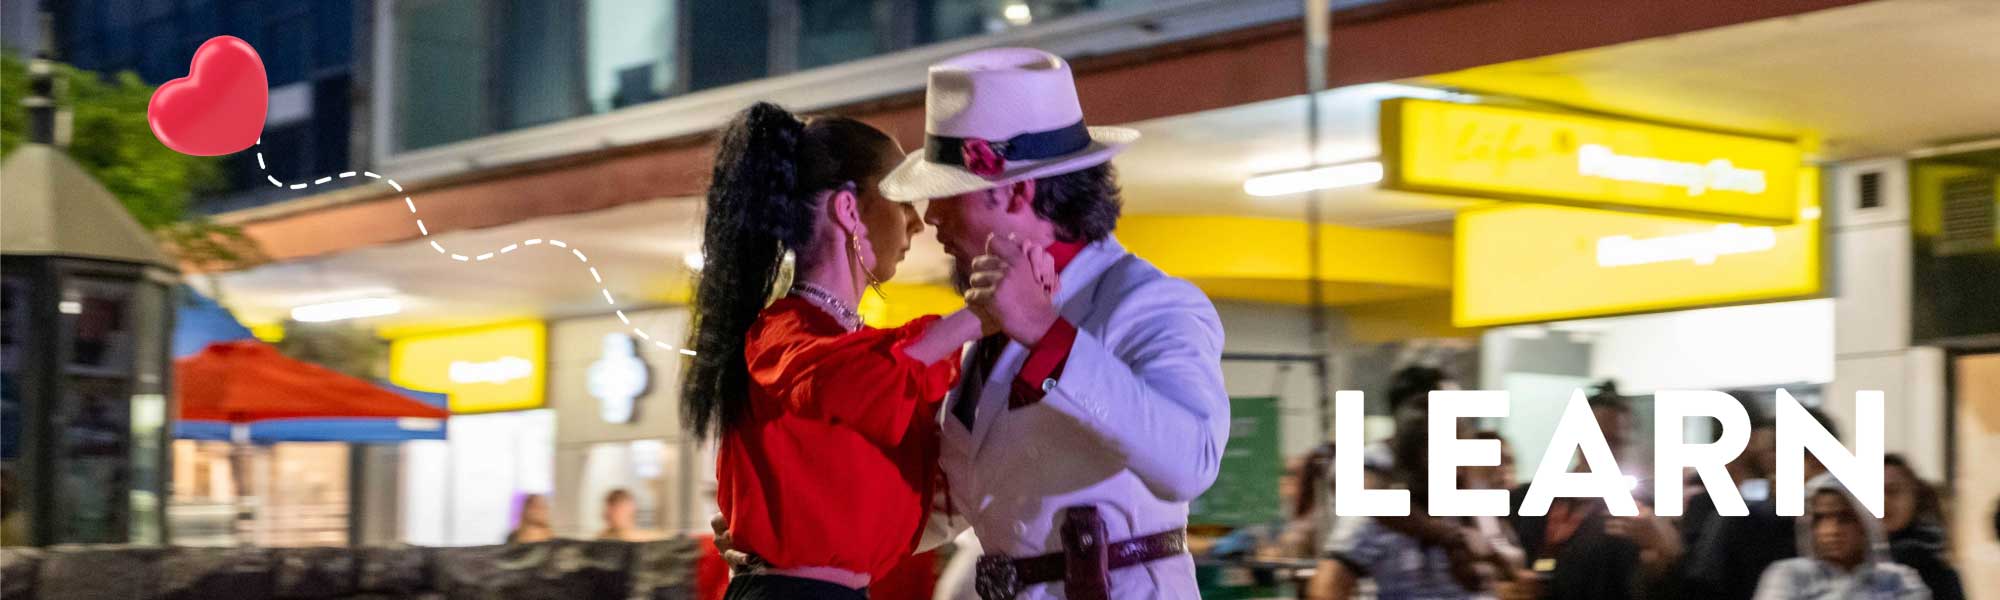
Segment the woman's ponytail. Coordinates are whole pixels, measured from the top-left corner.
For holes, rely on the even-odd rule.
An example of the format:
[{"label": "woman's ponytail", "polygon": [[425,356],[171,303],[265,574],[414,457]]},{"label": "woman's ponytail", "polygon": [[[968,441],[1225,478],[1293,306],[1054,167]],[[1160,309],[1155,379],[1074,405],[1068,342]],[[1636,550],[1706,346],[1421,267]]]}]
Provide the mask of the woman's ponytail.
[{"label": "woman's ponytail", "polygon": [[682,414],[685,424],[700,440],[737,422],[747,403],[749,380],[744,349],[745,337],[775,285],[786,248],[806,248],[814,232],[813,194],[801,190],[801,154],[806,136],[806,124],[780,106],[760,102],[739,114],[725,130],[718,149],[708,195],[702,249],[704,261],[696,291],[689,347],[696,350],[683,381]]},{"label": "woman's ponytail", "polygon": [[795,253],[794,270],[804,272],[822,258],[811,251],[820,217],[820,192],[874,178],[900,158],[892,138],[861,121],[840,117],[815,118],[810,125],[779,106],[759,102],[739,114],[727,127],[720,141],[707,199],[702,251],[704,264],[696,290],[689,347],[697,353],[690,362],[682,388],[682,417],[699,440],[736,424],[748,400],[749,377],[745,357],[745,337],[771,295],[787,250]]}]

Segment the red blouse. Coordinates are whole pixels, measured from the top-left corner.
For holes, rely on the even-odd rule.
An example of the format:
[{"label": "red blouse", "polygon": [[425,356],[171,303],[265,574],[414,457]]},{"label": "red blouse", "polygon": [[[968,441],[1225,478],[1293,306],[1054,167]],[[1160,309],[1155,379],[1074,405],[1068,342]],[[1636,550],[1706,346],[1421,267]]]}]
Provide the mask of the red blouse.
[{"label": "red blouse", "polygon": [[718,454],[718,505],[730,525],[735,546],[780,568],[833,567],[881,578],[913,552],[921,532],[937,467],[936,410],[956,378],[959,361],[955,356],[927,366],[902,353],[938,316],[926,316],[894,329],[863,328],[850,334],[819,307],[799,298],[785,296],[765,309],[747,336],[746,355],[751,380],[749,409],[741,422],[725,431]]}]

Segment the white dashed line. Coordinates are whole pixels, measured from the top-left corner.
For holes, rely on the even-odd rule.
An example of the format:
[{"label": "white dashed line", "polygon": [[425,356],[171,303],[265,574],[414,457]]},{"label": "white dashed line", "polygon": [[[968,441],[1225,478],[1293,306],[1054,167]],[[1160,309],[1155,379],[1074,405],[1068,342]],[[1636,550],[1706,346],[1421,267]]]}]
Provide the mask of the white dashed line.
[{"label": "white dashed line", "polygon": [[[269,173],[259,139],[255,158],[261,171],[267,171],[265,179],[275,187],[296,190],[306,189],[311,186],[326,184],[334,180],[333,176],[321,177],[309,183],[286,184]],[[616,314],[623,324],[631,328],[632,333],[642,340],[652,341],[663,350],[676,350],[684,356],[696,356],[698,352],[685,348],[677,348],[663,341],[654,341],[645,331],[633,326],[630,319],[623,310],[615,310]],[[450,252],[435,239],[427,239],[428,244],[441,255],[448,255],[452,260],[460,262],[486,261],[495,257],[495,252],[480,253],[476,258]],[[359,171],[360,176],[383,181],[400,194],[405,192],[403,186],[395,180],[370,171]],[[496,253],[504,255],[525,246],[537,246],[546,242],[541,237],[506,245]],[[559,248],[566,248],[582,263],[588,263],[588,257],[578,248],[572,248],[564,241],[549,239],[546,244]],[[600,292],[608,304],[613,306],[617,304],[608,287],[600,287]],[[596,267],[588,267],[589,272],[595,282],[601,286],[604,280]],[[404,196],[405,203],[412,216],[418,212],[413,197]],[[422,219],[416,219],[417,226],[422,237],[427,238],[431,235]],[[358,175],[356,171],[345,171],[336,176],[342,180]]]}]

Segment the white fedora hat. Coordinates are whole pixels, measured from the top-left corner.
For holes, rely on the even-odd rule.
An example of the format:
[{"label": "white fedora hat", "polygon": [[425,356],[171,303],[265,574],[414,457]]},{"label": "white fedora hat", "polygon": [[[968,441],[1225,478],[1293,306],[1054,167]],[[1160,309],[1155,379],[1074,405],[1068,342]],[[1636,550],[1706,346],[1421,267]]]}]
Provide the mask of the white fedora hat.
[{"label": "white fedora hat", "polygon": [[897,202],[914,202],[978,191],[1025,180],[1069,173],[1103,164],[1140,136],[1134,129],[1086,126],[1069,66],[1061,57],[1039,50],[1026,48],[1001,48],[978,51],[950,59],[929,68],[926,98],[926,143],[880,182],[881,192]]}]

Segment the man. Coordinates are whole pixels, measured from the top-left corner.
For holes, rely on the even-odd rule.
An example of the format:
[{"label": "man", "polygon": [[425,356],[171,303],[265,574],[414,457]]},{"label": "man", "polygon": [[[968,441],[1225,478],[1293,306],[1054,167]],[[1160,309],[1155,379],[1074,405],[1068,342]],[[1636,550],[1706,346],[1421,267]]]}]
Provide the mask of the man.
[{"label": "man", "polygon": [[1463,518],[1429,516],[1429,420],[1426,406],[1397,411],[1396,431],[1391,438],[1390,487],[1408,489],[1415,518],[1359,517],[1347,520],[1325,548],[1324,574],[1317,573],[1309,596],[1316,599],[1344,599],[1357,597],[1362,579],[1373,581],[1375,596],[1385,600],[1416,599],[1446,600],[1490,597],[1533,598],[1532,586],[1517,585],[1515,575],[1523,573],[1520,563],[1500,560],[1475,529]]},{"label": "man", "polygon": [[[1627,517],[1612,516],[1603,502],[1594,498],[1556,498],[1545,516],[1520,515],[1520,504],[1526,499],[1526,485],[1513,495],[1512,522],[1528,558],[1529,566],[1544,577],[1544,597],[1556,600],[1619,598],[1676,598],[1692,597],[1677,589],[1675,571],[1684,552],[1683,539],[1670,520],[1652,513],[1649,481],[1635,478],[1635,494],[1640,514]],[[1633,421],[1632,409],[1611,381],[1604,381],[1588,397],[1597,425],[1619,467],[1627,473],[1650,474],[1653,469],[1630,455]]]},{"label": "man", "polygon": [[[1228,402],[1219,365],[1224,333],[1212,304],[1200,290],[1127,252],[1111,236],[1121,209],[1110,158],[1139,136],[1134,130],[1086,126],[1067,63],[1043,51],[1014,48],[975,52],[931,67],[927,95],[927,143],[881,182],[882,192],[893,201],[930,201],[924,217],[954,260],[968,304],[999,334],[975,343],[967,353],[959,387],[947,399],[942,421],[941,464],[948,483],[943,518],[934,517],[930,543],[942,543],[968,524],[984,546],[977,583],[983,598],[1197,598],[1198,593],[1184,532],[1189,503],[1215,481],[1229,428]],[[1061,275],[1053,298],[1037,270]]]},{"label": "man", "polygon": [[[1748,512],[1746,516],[1708,518],[1687,526],[1700,528],[1689,535],[1689,559],[1684,566],[1683,587],[1687,595],[1719,600],[1750,600],[1755,593],[1756,584],[1773,563],[1797,556],[1798,523],[1796,518],[1778,515],[1774,494],[1777,464],[1776,421],[1761,419],[1752,422],[1753,431],[1743,456],[1750,464],[1744,468],[1757,476],[1737,481]],[[1803,465],[1803,479],[1810,481],[1826,471],[1817,456],[1807,453]],[[1839,437],[1839,429],[1827,414],[1809,406],[1807,411],[1821,427]]]},{"label": "man", "polygon": [[1855,600],[1865,599],[1928,600],[1931,596],[1914,569],[1888,561],[1885,538],[1878,520],[1831,475],[1821,475],[1808,484],[1807,530],[1797,537],[1800,557],[1779,561],[1766,570],[1757,586],[1756,599],[1761,600]]},{"label": "man", "polygon": [[[1314,578],[1307,585],[1307,596],[1319,600],[1348,597],[1347,582],[1366,570],[1354,558],[1356,548],[1378,549],[1396,547],[1394,554],[1413,554],[1419,559],[1434,551],[1447,559],[1433,562],[1448,568],[1452,581],[1447,583],[1463,590],[1482,589],[1478,568],[1479,549],[1454,519],[1434,518],[1419,509],[1404,517],[1336,517],[1322,548]],[[1430,392],[1461,389],[1458,383],[1439,368],[1410,364],[1392,373],[1386,397],[1397,433],[1386,439],[1368,445],[1364,451],[1364,486],[1370,489],[1384,489],[1400,484],[1394,449],[1403,432],[1423,433],[1428,417]],[[1405,548],[1402,541],[1412,541],[1414,548]]]}]

